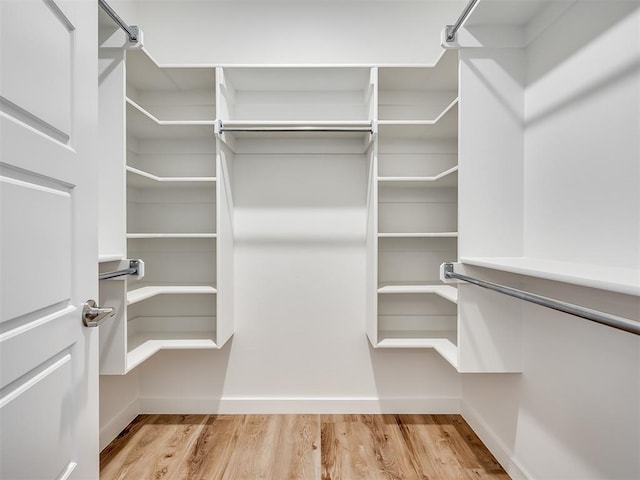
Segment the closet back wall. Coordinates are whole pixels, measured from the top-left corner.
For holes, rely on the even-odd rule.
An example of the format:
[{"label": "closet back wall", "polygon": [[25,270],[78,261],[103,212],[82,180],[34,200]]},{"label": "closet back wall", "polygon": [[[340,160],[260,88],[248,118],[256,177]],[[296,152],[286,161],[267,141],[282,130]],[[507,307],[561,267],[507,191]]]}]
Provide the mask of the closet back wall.
[{"label": "closet back wall", "polygon": [[[459,410],[461,380],[453,368],[432,350],[372,350],[365,334],[365,248],[367,161],[366,155],[325,156],[237,155],[233,162],[233,185],[235,208],[235,336],[219,351],[162,351],[128,374],[138,376],[137,401],[108,409],[123,412],[102,419],[102,429],[122,422],[132,412],[266,412],[447,412]],[[111,2],[130,22],[142,26],[146,47],[161,64],[294,64],[400,63],[433,64],[440,55],[439,38],[442,27],[457,16],[464,2],[323,2],[313,0],[292,2],[196,2],[174,1],[131,3]],[[122,389],[122,398],[131,399],[131,383],[117,377],[103,377],[101,387],[110,391],[109,402],[115,402],[113,392]]]},{"label": "closet back wall", "polygon": [[120,2],[115,0],[109,3],[125,14],[128,22],[138,24],[144,32],[144,43],[160,63],[191,64],[335,64],[432,63],[440,54],[440,32],[444,26],[456,19],[466,2],[458,0],[387,1],[357,0],[297,0],[293,1],[201,0],[146,0]]}]

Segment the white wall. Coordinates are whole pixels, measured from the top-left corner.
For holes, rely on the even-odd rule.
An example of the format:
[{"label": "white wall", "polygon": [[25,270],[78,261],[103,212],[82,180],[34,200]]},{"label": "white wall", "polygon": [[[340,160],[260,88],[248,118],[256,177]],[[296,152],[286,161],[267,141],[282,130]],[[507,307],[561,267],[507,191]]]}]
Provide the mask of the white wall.
[{"label": "white wall", "polygon": [[[640,267],[640,193],[640,15],[638,2],[578,1],[524,51],[527,69],[524,128],[524,248],[525,255],[601,265]],[[640,479],[640,340],[634,336],[547,309],[526,304],[523,311],[523,373],[519,375],[465,375],[463,382],[463,414],[515,478],[548,479]],[[631,318],[640,318],[640,302],[637,297],[514,277],[521,288]]]}]

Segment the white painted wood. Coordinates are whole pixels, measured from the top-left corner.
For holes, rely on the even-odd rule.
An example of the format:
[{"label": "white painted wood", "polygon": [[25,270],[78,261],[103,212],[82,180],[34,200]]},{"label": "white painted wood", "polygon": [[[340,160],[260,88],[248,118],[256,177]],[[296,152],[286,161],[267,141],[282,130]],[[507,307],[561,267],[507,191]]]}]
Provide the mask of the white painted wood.
[{"label": "white painted wood", "polygon": [[217,234],[213,233],[130,233],[126,235],[126,238],[131,239],[158,238],[217,238]]},{"label": "white painted wood", "polygon": [[433,293],[453,303],[457,303],[457,288],[444,285],[386,285],[378,288],[378,293]]},{"label": "white painted wood", "polygon": [[[448,112],[458,105],[458,98],[455,91],[444,95],[440,93],[427,95],[422,94],[422,100],[425,106],[420,112],[405,112],[396,107],[393,111],[387,113],[390,119],[379,119],[378,125],[435,125],[446,116]],[[398,100],[394,99],[396,103],[404,102],[408,104],[413,108],[416,101],[414,92],[410,92],[406,95],[408,99],[403,98]]]},{"label": "white painted wood", "polygon": [[458,232],[418,232],[396,233],[390,233],[384,232],[382,233],[378,233],[378,238],[458,238]]},{"label": "white painted wood", "polygon": [[640,295],[640,275],[637,268],[609,267],[605,266],[525,257],[462,257],[461,262],[466,264],[550,280],[615,292],[631,295]]},{"label": "white painted wood", "polygon": [[[126,241],[125,237],[126,223],[123,214],[126,200],[125,185],[122,176],[122,170],[126,162],[125,151],[125,108],[122,100],[125,89],[124,49],[120,48],[107,48],[102,41],[98,49],[100,71],[98,76],[99,108],[99,126],[97,139],[99,160],[98,161],[99,175],[101,188],[98,189],[99,201],[99,253],[101,258],[118,256],[122,258],[126,257]],[[101,28],[100,39],[107,36],[105,29]],[[109,29],[113,28],[113,22],[109,22]]]},{"label": "white painted wood", "polygon": [[379,158],[379,175],[375,181],[377,195],[375,209],[377,242],[373,291],[377,298],[374,322],[376,333],[374,347],[389,348],[435,348],[452,366],[457,367],[456,327],[455,310],[432,301],[435,297],[456,304],[457,291],[441,284],[435,272],[439,270],[438,262],[457,256],[455,241],[457,234],[457,164],[456,151],[458,98],[457,93],[457,53],[450,51],[444,54],[435,68],[379,68],[379,133],[376,145]]},{"label": "white painted wood", "polygon": [[[457,368],[458,362],[458,350],[454,342],[450,341],[447,337],[455,337],[455,331],[451,332],[434,332],[434,334],[441,338],[425,338],[421,337],[415,338],[408,338],[406,331],[399,332],[387,331],[382,331],[380,334],[381,339],[377,345],[378,348],[434,348],[452,367]],[[420,332],[416,335],[423,335],[425,332]],[[393,338],[399,336],[401,338]]]},{"label": "white painted wood", "polygon": [[127,55],[127,97],[158,121],[212,121],[215,117],[215,68],[161,68],[146,48],[136,50],[128,50]]},{"label": "white painted wood", "polygon": [[432,188],[457,187],[457,177],[458,167],[455,166],[433,176],[419,176],[415,177],[411,176],[398,176],[378,177],[378,183],[400,183],[409,187],[413,187],[428,186]]},{"label": "white painted wood", "polygon": [[153,297],[157,295],[178,294],[214,294],[217,292],[216,288],[209,286],[187,285],[183,286],[179,285],[151,285],[137,288],[128,292],[127,293],[127,304],[130,305]]},{"label": "white painted wood", "polygon": [[364,414],[398,414],[425,411],[435,414],[456,413],[460,412],[460,399],[454,396],[440,397],[418,397],[390,393],[383,395],[359,395],[347,396],[343,395],[325,396],[312,395],[302,396],[262,396],[226,395],[219,398],[188,397],[184,396],[169,397],[160,395],[141,397],[140,402],[141,411],[151,413],[173,413],[178,410],[183,413],[200,414],[302,414],[310,412],[318,414],[342,414],[346,412],[358,412]]},{"label": "white painted wood", "polygon": [[190,186],[199,186],[198,183],[208,184],[216,182],[216,177],[166,177],[158,176],[148,172],[130,166],[126,166],[126,171],[132,175],[127,178],[128,185],[140,188],[149,188],[169,186],[183,186],[186,184]]},{"label": "white painted wood", "polygon": [[374,346],[378,344],[377,298],[376,286],[377,287],[379,274],[378,267],[378,251],[379,247],[377,234],[378,230],[378,194],[377,181],[378,159],[375,153],[377,145],[377,139],[372,152],[369,158],[368,167],[367,190],[367,202],[366,261],[366,332],[370,343]]},{"label": "white painted wood", "polygon": [[233,171],[234,170],[233,155],[222,143],[218,141],[216,160],[216,169],[219,173],[220,181],[217,191],[216,203],[219,233],[216,245],[216,277],[219,288],[217,296],[217,306],[216,343],[221,346],[226,344],[234,332],[235,303],[234,288],[235,281],[234,226]]},{"label": "white painted wood", "polygon": [[98,331],[82,326],[81,311],[84,301],[97,298],[97,263],[98,255],[96,131],[98,118],[97,63],[97,5],[92,2],[32,1],[0,2],[0,155],[2,162],[0,169],[0,255],[1,271],[0,362],[0,477],[20,479],[98,479]]}]

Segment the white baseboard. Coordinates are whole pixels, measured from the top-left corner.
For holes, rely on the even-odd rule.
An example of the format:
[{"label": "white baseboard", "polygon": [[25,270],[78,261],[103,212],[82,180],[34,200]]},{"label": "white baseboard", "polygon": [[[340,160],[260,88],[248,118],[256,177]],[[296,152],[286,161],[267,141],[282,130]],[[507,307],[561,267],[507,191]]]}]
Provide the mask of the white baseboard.
[{"label": "white baseboard", "polygon": [[140,410],[139,400],[136,399],[116,415],[107,423],[100,428],[99,437],[99,447],[101,452],[113,439],[115,439],[124,429],[135,417],[141,413]]},{"label": "white baseboard", "polygon": [[460,398],[395,398],[381,399],[373,397],[233,397],[211,398],[155,397],[144,397],[139,399],[141,413],[180,413],[203,414],[300,414],[305,413],[328,414],[359,413],[367,414],[388,413],[418,413],[431,414],[460,413]]},{"label": "white baseboard", "polygon": [[471,407],[465,402],[461,402],[461,414],[465,420],[513,480],[534,480],[534,478],[520,463],[514,456],[513,450],[507,447],[503,442],[480,416],[476,410]]}]

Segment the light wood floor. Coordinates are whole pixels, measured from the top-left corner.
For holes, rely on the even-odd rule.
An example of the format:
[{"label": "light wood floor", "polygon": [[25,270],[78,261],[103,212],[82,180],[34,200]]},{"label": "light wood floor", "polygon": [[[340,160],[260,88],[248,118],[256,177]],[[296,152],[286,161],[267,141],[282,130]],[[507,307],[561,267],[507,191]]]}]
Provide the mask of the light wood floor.
[{"label": "light wood floor", "polygon": [[216,480],[287,480],[291,479],[336,480],[387,480],[510,479],[460,415],[139,415],[101,454],[101,480],[189,479]]}]

